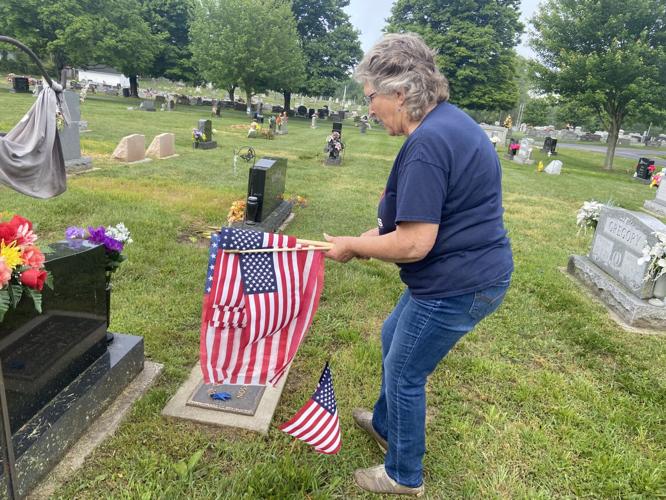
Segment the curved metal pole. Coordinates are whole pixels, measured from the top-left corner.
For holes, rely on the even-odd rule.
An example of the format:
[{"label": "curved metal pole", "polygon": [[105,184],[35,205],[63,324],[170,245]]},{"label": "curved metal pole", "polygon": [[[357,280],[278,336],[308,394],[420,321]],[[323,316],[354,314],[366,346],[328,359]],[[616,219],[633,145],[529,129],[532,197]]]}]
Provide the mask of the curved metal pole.
[{"label": "curved metal pole", "polygon": [[53,83],[51,79],[48,75],[40,59],[36,56],[32,50],[17,40],[6,36],[0,35],[0,42],[6,42],[11,44],[19,48],[28,54],[38,66],[44,78],[47,82],[50,87],[53,87]]}]

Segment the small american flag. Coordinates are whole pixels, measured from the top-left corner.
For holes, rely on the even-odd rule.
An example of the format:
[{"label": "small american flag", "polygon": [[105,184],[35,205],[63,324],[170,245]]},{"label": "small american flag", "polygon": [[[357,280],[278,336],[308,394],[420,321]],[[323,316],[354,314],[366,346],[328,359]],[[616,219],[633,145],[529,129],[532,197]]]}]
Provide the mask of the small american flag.
[{"label": "small american flag", "polygon": [[229,253],[228,250],[287,248],[299,247],[294,237],[224,227],[211,241],[202,312],[200,355],[202,371],[205,383],[256,384],[276,383],[292,360],[313,319],[323,284],[324,262],[322,251],[313,250],[249,253],[243,254]]},{"label": "small american flag", "polygon": [[281,425],[279,429],[290,435],[299,439],[314,447],[315,451],[326,454],[337,454],[341,447],[341,440],[339,420],[331,372],[327,362],[322,373],[316,390],[310,399],[291,420]]}]

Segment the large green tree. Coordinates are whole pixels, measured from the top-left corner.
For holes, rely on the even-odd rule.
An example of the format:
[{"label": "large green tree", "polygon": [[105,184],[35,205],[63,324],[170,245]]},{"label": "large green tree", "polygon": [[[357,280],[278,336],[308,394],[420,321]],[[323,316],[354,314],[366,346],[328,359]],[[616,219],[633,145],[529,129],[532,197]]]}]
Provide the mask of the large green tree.
[{"label": "large green tree", "polygon": [[357,30],[352,26],[348,14],[342,9],[349,5],[349,0],[292,0],[292,10],[297,22],[297,28],[305,59],[306,79],[298,89],[283,87],[286,108],[290,108],[290,98],[292,89],[308,95],[317,95],[332,96],[340,82],[348,79],[352,68],[356,65],[362,56],[362,52]]},{"label": "large green tree", "polygon": [[141,0],[143,18],[148,24],[152,33],[158,36],[163,37],[164,41],[161,45],[152,65],[148,72],[151,76],[200,83],[197,73],[192,62],[192,54],[190,49],[189,30],[193,14],[193,4],[191,0]]},{"label": "large green tree", "polygon": [[608,128],[609,134],[605,168],[612,168],[618,134],[624,120],[632,114],[662,115],[666,99],[666,1],[658,0],[546,0],[531,22],[536,32],[530,43],[539,57],[540,64],[536,65],[536,80],[544,91],[556,93],[576,103],[596,110]]},{"label": "large green tree", "polygon": [[386,30],[390,32],[415,32],[421,34],[428,45],[438,51],[437,61],[440,68],[450,81],[451,101],[468,109],[495,110],[509,110],[518,102],[518,89],[516,84],[514,67],[516,59],[515,47],[518,43],[523,27],[519,20],[520,0],[398,0],[394,3]]},{"label": "large green tree", "polygon": [[235,87],[240,86],[246,92],[248,105],[253,94],[269,89],[296,88],[302,83],[304,76],[303,55],[299,45],[295,22],[288,2],[281,0],[198,0],[190,32],[193,60],[205,78],[217,86],[229,89],[232,100]]},{"label": "large green tree", "polygon": [[55,2],[45,2],[41,0],[4,0],[0,5],[0,26],[2,30],[20,39],[30,46],[40,58],[50,58],[58,74],[67,65],[85,67],[96,64],[104,64],[114,67],[130,77],[133,95],[137,94],[137,75],[148,70],[162,39],[151,33],[148,24],[142,19],[138,0],[59,0]]}]

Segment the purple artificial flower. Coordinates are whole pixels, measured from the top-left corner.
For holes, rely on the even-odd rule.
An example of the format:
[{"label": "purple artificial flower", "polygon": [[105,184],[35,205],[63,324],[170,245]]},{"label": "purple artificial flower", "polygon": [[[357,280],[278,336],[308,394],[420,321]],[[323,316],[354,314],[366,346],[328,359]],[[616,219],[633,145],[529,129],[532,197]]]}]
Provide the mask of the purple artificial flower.
[{"label": "purple artificial flower", "polygon": [[111,237],[105,236],[103,242],[106,250],[110,252],[116,252],[120,253],[123,249],[123,243]]},{"label": "purple artificial flower", "polygon": [[72,226],[67,228],[65,233],[66,239],[71,239],[84,238],[85,236],[85,232],[84,228],[80,227]]},{"label": "purple artificial flower", "polygon": [[94,243],[103,244],[106,237],[105,231],[105,227],[101,226],[94,228],[88,225],[88,231],[89,235],[87,239]]}]

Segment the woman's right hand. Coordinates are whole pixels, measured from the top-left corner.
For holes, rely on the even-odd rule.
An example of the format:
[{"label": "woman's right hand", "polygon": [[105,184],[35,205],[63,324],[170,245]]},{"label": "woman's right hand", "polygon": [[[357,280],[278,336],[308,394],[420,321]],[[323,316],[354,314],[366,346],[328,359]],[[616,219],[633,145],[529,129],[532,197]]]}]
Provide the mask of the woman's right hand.
[{"label": "woman's right hand", "polygon": [[377,227],[375,227],[364,232],[359,236],[362,237],[368,237],[379,236],[379,231]]}]

